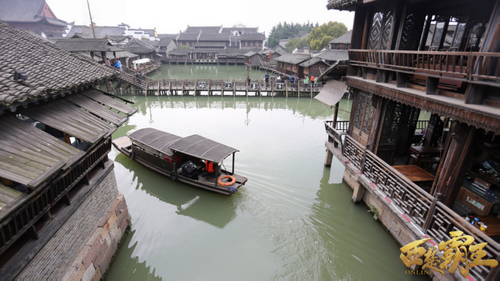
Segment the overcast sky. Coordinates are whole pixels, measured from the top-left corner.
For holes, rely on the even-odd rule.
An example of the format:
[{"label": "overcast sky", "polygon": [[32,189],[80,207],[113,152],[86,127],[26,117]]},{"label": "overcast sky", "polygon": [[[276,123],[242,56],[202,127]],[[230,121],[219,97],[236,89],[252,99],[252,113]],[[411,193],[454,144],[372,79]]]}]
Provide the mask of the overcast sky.
[{"label": "overcast sky", "polygon": [[[165,33],[174,34],[185,30],[187,26],[218,26],[231,27],[236,24],[242,24],[248,27],[259,27],[260,32],[266,32],[267,37],[270,33],[271,29],[280,22],[295,23],[317,22],[321,25],[330,21],[336,21],[344,23],[351,30],[354,13],[326,9],[327,0],[291,1],[259,0],[174,0],[89,0],[93,21],[100,26],[116,26],[122,22],[127,24],[132,28],[139,28],[148,29],[157,28],[158,33]],[[87,5],[87,0],[46,0],[49,6],[59,19],[79,25],[89,25],[90,21]]]}]

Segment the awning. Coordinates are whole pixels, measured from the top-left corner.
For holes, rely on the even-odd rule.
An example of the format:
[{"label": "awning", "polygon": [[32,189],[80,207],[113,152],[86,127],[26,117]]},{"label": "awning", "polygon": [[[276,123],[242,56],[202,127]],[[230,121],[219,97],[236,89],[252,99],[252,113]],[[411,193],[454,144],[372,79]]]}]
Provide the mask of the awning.
[{"label": "awning", "polygon": [[[79,94],[74,94],[67,97],[36,106],[31,106],[19,112],[27,116],[53,128],[90,143],[94,143],[108,136],[115,131],[117,127],[113,124],[119,125],[127,120],[127,116],[123,116],[109,109],[106,106],[113,108],[127,115],[133,114],[136,110],[103,94],[103,93],[96,90],[89,90]],[[117,103],[121,104],[118,107]]]},{"label": "awning", "polygon": [[169,145],[178,140],[182,138],[181,137],[165,132],[152,128],[145,128],[134,132],[128,136],[132,141],[137,142],[150,147],[169,156],[173,155],[169,148]]},{"label": "awning", "polygon": [[144,59],[140,59],[132,61],[133,64],[141,64],[150,62],[150,59],[148,58],[142,58]]},{"label": "awning", "polygon": [[60,170],[70,166],[84,156],[84,152],[58,139],[26,122],[20,120],[13,116],[1,116],[0,119],[0,151],[0,177],[22,184],[34,189],[54,174]]},{"label": "awning", "polygon": [[192,135],[178,140],[169,146],[170,149],[189,155],[202,159],[218,163],[220,162],[228,156],[233,153],[239,151],[239,150],[230,147],[198,135]]},{"label": "awning", "polygon": [[319,94],[314,97],[314,98],[323,103],[331,107],[338,103],[343,96],[347,91],[347,85],[343,82],[335,80],[328,80],[326,84],[323,87]]}]

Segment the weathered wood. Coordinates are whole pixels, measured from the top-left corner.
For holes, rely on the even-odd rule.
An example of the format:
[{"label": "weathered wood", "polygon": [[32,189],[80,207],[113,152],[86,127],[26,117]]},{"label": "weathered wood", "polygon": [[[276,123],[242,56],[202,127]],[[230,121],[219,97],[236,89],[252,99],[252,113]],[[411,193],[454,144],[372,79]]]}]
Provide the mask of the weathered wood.
[{"label": "weathered wood", "polygon": [[0,184],[0,201],[4,203],[9,203],[22,194],[22,193],[14,189],[4,185]]},{"label": "weathered wood", "polygon": [[128,118],[119,114],[111,110],[110,110],[96,102],[82,95],[71,95],[67,99],[75,104],[84,108],[91,112],[118,126],[124,123]]},{"label": "weathered wood", "polygon": [[[106,95],[96,90],[90,90],[82,92],[82,95],[84,95],[89,98],[95,101],[110,107],[120,112],[122,112],[128,115],[135,113],[138,110],[136,109],[116,100],[116,99]],[[118,98],[120,97],[115,97]],[[131,101],[126,101],[129,102]]]}]

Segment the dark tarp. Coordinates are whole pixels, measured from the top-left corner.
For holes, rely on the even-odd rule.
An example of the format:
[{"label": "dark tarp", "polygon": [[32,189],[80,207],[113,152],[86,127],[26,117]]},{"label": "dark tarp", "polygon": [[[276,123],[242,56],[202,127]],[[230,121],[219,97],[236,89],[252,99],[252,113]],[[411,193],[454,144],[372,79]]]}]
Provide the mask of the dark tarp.
[{"label": "dark tarp", "polygon": [[323,103],[331,107],[338,103],[343,96],[347,91],[347,85],[343,82],[335,80],[329,80],[323,87],[318,95],[317,94],[314,98]]},{"label": "dark tarp", "polygon": [[0,127],[0,177],[25,185],[33,189],[37,187],[52,175],[60,170],[68,167],[83,157],[85,153],[26,122],[20,120],[13,116],[0,116]]},{"label": "dark tarp", "polygon": [[173,150],[202,159],[218,163],[220,162],[228,156],[233,153],[239,151],[239,150],[230,147],[198,135],[192,135],[178,140],[170,145],[169,148]]},{"label": "dark tarp", "polygon": [[172,152],[169,148],[169,145],[178,140],[182,138],[181,137],[165,132],[157,130],[153,128],[144,128],[130,134],[129,137],[133,142],[138,142],[142,144],[150,147],[154,149],[167,155],[172,156]]}]

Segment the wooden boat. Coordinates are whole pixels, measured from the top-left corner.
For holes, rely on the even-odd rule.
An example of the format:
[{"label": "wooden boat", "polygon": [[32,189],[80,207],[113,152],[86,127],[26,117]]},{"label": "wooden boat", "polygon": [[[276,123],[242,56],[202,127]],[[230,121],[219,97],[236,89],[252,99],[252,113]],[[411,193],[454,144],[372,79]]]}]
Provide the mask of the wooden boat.
[{"label": "wooden boat", "polygon": [[[113,145],[121,152],[133,160],[155,171],[170,177],[173,180],[177,180],[195,186],[226,195],[230,196],[246,183],[247,178],[234,173],[235,155],[238,150],[198,135],[192,135],[184,138],[165,132],[150,128],[144,128],[132,133],[128,136],[123,136],[112,141]],[[227,171],[224,166],[223,161],[230,155],[232,155],[232,171]]]}]

